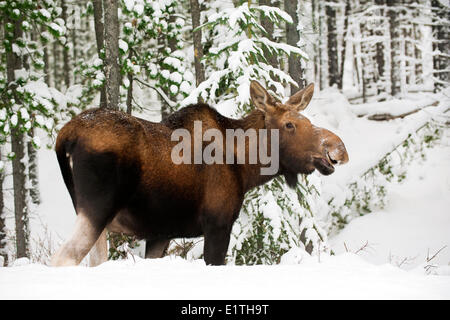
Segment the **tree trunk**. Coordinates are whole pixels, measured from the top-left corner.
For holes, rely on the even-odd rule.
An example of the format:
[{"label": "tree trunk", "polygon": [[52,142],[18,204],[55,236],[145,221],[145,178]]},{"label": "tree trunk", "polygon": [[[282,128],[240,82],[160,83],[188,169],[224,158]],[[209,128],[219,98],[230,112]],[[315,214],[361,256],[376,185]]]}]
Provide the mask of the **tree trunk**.
[{"label": "tree trunk", "polygon": [[53,64],[53,83],[55,88],[59,90],[60,90],[61,87],[59,81],[59,71],[60,69],[58,64],[59,62],[59,53],[57,40],[55,40],[54,39],[52,48]]},{"label": "tree trunk", "polygon": [[49,60],[48,49],[47,44],[43,49],[43,54],[44,54],[43,58],[44,66],[44,80],[48,87],[49,85],[49,88],[51,84],[50,84],[49,65]]},{"label": "tree trunk", "polygon": [[343,44],[341,54],[340,76],[340,79],[338,83],[338,87],[341,91],[343,89],[343,85],[344,71],[346,54],[347,40],[346,40],[348,33],[349,16],[350,12],[350,0],[346,0],[345,10],[344,15],[344,27]]},{"label": "tree trunk", "polygon": [[[198,87],[205,79],[205,75],[203,66],[201,60],[203,56],[202,37],[202,33],[201,29],[199,29],[193,33],[194,55],[194,59],[196,79],[196,86]],[[200,9],[199,5],[198,0],[190,0],[192,21],[193,30],[200,26]]]},{"label": "tree trunk", "polygon": [[[299,31],[296,29],[299,23],[298,16],[298,10],[299,0],[285,0],[285,10],[291,17],[294,23],[290,24],[287,24],[286,29],[287,44],[298,47],[298,43],[300,39]],[[303,77],[303,72],[301,64],[301,58],[295,54],[291,54],[288,59],[288,68],[289,74],[297,84],[297,86],[291,85],[291,95],[303,88],[305,85]]]},{"label": "tree trunk", "polygon": [[[71,32],[72,46],[72,54],[73,62],[74,66],[76,66],[78,57],[77,46],[77,24],[74,19]],[[73,79],[74,83],[78,83],[78,78],[76,74],[74,72]],[[75,9],[72,13],[72,18],[75,19],[75,16],[77,11]]]},{"label": "tree trunk", "polygon": [[[274,41],[274,25],[272,21],[268,18],[262,15],[261,20],[261,25],[265,30],[267,39]],[[276,55],[270,52],[267,48],[263,48],[264,56],[268,63],[270,65],[274,68],[279,68],[279,62]],[[270,0],[259,0],[259,5],[264,5],[276,7],[279,7],[279,1],[273,2]],[[277,76],[271,73],[271,78],[275,81],[279,81]],[[277,90],[273,85],[269,88],[273,91]]]},{"label": "tree trunk", "polygon": [[[93,0],[94,16],[94,24],[98,56],[101,57],[101,51],[104,46],[104,36],[103,13],[103,7],[102,0]],[[104,84],[101,89],[100,96],[100,107],[105,109],[106,105],[106,88]]]},{"label": "tree trunk", "polygon": [[[25,165],[21,160],[23,159],[25,151],[24,146],[24,135],[16,126],[11,129],[11,151],[14,153],[14,157],[12,161],[13,177],[14,203],[16,242],[16,254],[17,258],[28,256],[28,242],[29,238],[28,223],[28,210],[26,202],[26,178]],[[15,81],[15,70],[22,68],[22,62],[21,58],[11,51],[7,51],[6,55],[7,73],[7,81],[9,85]],[[21,38],[23,33],[21,26],[22,20],[10,21],[6,18],[6,23],[14,24],[14,39]],[[17,104],[21,103],[19,96],[16,95],[15,99]],[[10,85],[14,89],[15,85]]]},{"label": "tree trunk", "polygon": [[[172,38],[166,39],[168,38],[166,34],[160,34],[158,38],[158,53],[161,61],[165,59],[164,48],[168,46],[170,48],[170,52],[176,51],[176,39]],[[161,114],[162,120],[166,119],[173,111],[170,105],[163,99],[161,99]],[[161,87],[161,89],[167,97],[171,100],[170,89],[164,88],[166,87]],[[176,17],[172,14],[169,18],[169,22],[174,22]],[[161,68],[164,69],[164,67]]]},{"label": "tree trunk", "polygon": [[105,34],[104,32],[105,48],[105,66],[104,66],[106,82],[106,108],[118,110],[119,103],[120,77],[119,54],[119,48],[118,44],[119,36],[118,5],[118,0],[104,0],[104,26]]},{"label": "tree trunk", "polygon": [[127,114],[131,115],[132,113],[132,108],[133,90],[133,74],[129,73],[128,74],[129,86],[127,90],[127,99],[126,103],[127,109]]},{"label": "tree trunk", "polygon": [[446,9],[440,1],[436,0],[432,0],[432,6],[434,13],[434,21],[432,29],[435,38],[433,42],[433,50],[435,53],[433,56],[433,64],[435,83],[435,91],[449,84],[450,80],[450,71],[448,70],[450,65],[450,56],[449,58],[450,50],[450,26],[449,28],[450,20],[450,10]]},{"label": "tree trunk", "polygon": [[[63,48],[63,61],[64,67],[63,65],[64,82],[67,90],[68,87],[69,89],[70,83],[70,69],[69,54],[67,44],[68,38],[66,34],[66,43]],[[66,27],[67,25],[67,9],[66,0],[61,0],[62,15],[62,19],[64,20]]]},{"label": "tree trunk", "polygon": [[30,139],[27,143],[27,149],[29,161],[28,170],[28,174],[29,180],[31,184],[31,189],[30,187],[29,192],[32,203],[39,205],[40,203],[39,181],[38,178],[38,163],[37,152],[32,142],[32,138],[34,137],[34,127],[29,132]]},{"label": "tree trunk", "polygon": [[[314,54],[314,64],[313,62],[314,68],[314,82],[316,82],[316,84],[318,80],[319,68],[319,60],[318,55],[320,55],[318,47],[317,41],[314,41],[313,45],[313,49],[316,54]],[[317,13],[317,4],[316,0],[311,0],[312,22],[312,26],[313,32],[314,34],[318,34],[318,30]],[[319,87],[320,89],[320,84]]]},{"label": "tree trunk", "polygon": [[[381,41],[380,41],[376,43],[376,60],[378,75],[378,81],[384,77],[385,68],[384,53],[385,47],[383,42]],[[375,0],[376,5],[382,6],[385,4],[385,0]],[[384,17],[385,13],[384,14],[384,9],[380,9],[379,12],[380,19],[384,19],[381,17]],[[378,30],[377,32],[376,30],[376,35],[380,36],[384,35],[383,31]],[[381,93],[379,84],[378,86],[377,84],[377,93],[379,94]]]},{"label": "tree trunk", "polygon": [[[8,255],[5,249],[6,247],[6,226],[4,212],[4,200],[3,187],[4,175],[3,170],[0,170],[0,256],[3,257],[3,265],[1,263],[0,266],[1,267],[4,265],[6,266],[8,263]],[[1,145],[0,147],[0,162],[2,158],[2,154]]]},{"label": "tree trunk", "polygon": [[391,59],[390,63],[391,65],[390,75],[391,85],[391,95],[394,96],[398,93],[398,64],[396,63],[397,49],[399,44],[398,37],[398,28],[397,11],[395,7],[397,5],[396,0],[387,0],[386,3],[388,7],[389,25],[390,39],[391,47],[391,51],[390,55]]},{"label": "tree trunk", "polygon": [[329,81],[329,85],[332,86],[336,84],[340,88],[340,78],[338,61],[337,46],[337,39],[336,16],[336,9],[334,5],[336,4],[336,0],[332,0],[326,4],[326,11],[328,31],[327,33],[328,47],[328,59]]}]

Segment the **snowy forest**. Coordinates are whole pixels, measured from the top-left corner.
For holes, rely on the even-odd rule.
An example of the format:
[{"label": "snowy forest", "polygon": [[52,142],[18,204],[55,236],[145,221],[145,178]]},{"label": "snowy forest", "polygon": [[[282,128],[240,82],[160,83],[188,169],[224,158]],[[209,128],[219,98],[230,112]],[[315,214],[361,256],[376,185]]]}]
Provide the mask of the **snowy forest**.
[{"label": "snowy forest", "polygon": [[[311,104],[303,113],[315,124],[333,131],[343,139],[349,154],[349,162],[327,178],[319,174],[301,175],[295,188],[290,188],[282,175],[247,193],[239,217],[233,226],[226,260],[229,271],[209,269],[198,262],[203,256],[203,238],[172,239],[163,259],[154,262],[142,259],[145,242],[124,234],[108,233],[108,260],[106,266],[78,271],[76,278],[103,274],[104,283],[109,282],[124,268],[136,268],[137,273],[127,276],[130,283],[145,282],[158,288],[183,278],[183,272],[205,279],[193,296],[210,298],[201,291],[209,285],[226,285],[227,273],[243,281],[241,297],[277,298],[276,292],[284,291],[284,297],[320,297],[321,275],[332,282],[343,269],[360,277],[343,276],[356,288],[361,278],[368,287],[379,284],[384,295],[369,294],[363,297],[450,297],[450,218],[448,210],[450,195],[449,146],[450,72],[450,4],[448,0],[92,0],[1,0],[0,10],[0,297],[39,297],[39,291],[31,290],[29,271],[41,272],[51,285],[52,268],[41,269],[73,230],[76,214],[59,169],[54,150],[57,133],[72,117],[89,108],[110,108],[157,123],[188,105],[203,101],[229,118],[241,118],[253,109],[249,90],[252,79],[257,81],[282,102],[312,82],[316,86]],[[77,298],[90,284],[70,279],[72,274],[68,271],[56,275],[73,286],[68,296]],[[258,286],[258,276],[273,279],[273,292]],[[99,282],[91,296],[115,297]],[[299,282],[306,286],[318,285],[316,291],[294,292]],[[139,278],[148,268],[155,270],[153,278]],[[182,273],[172,278],[158,279],[157,271],[168,277],[170,272]],[[391,287],[390,277],[397,277],[403,286]],[[408,286],[412,275],[417,286],[414,291]],[[354,297],[351,286],[341,297]],[[264,269],[246,269],[255,265],[264,265]],[[332,289],[326,297],[339,297]],[[288,265],[289,269],[275,269],[279,265]],[[380,268],[368,274],[374,264]],[[429,275],[440,276],[431,282]],[[172,297],[166,289],[163,297]],[[183,299],[183,289],[176,294]],[[157,297],[151,291],[146,297]]]}]

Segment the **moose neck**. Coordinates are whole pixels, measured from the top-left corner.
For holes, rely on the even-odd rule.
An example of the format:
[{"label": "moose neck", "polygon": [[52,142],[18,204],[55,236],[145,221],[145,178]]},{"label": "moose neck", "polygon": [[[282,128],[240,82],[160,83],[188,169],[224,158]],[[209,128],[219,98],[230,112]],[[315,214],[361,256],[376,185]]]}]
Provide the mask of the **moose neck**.
[{"label": "moose neck", "polygon": [[[256,164],[248,164],[249,156],[249,144],[247,140],[245,149],[246,157],[246,163],[237,166],[242,182],[243,191],[246,192],[253,188],[263,184],[269,181],[278,175],[280,170],[273,174],[261,174],[261,169],[268,166],[261,164],[259,156],[259,142],[258,145],[258,158]],[[241,129],[245,131],[249,129],[255,129],[258,140],[258,142],[260,141],[261,129],[266,129],[265,118],[264,113],[258,110],[254,110],[249,115],[244,118],[236,120],[232,120],[231,127],[233,129]],[[267,130],[267,150],[271,150],[271,135],[270,130]]]}]

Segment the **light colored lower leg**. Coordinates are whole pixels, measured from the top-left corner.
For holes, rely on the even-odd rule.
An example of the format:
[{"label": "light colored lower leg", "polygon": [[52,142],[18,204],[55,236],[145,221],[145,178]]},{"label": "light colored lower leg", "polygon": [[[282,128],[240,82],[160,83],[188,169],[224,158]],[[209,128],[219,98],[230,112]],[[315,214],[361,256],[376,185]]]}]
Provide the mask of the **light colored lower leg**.
[{"label": "light colored lower leg", "polygon": [[105,228],[98,239],[97,240],[91,250],[89,254],[89,265],[90,267],[94,267],[99,265],[107,261],[108,256],[107,239],[106,232],[106,228]]},{"label": "light colored lower leg", "polygon": [[78,212],[75,225],[74,231],[70,239],[56,252],[52,258],[51,263],[52,266],[71,266],[78,265],[87,254],[97,240],[101,232],[98,228],[95,228],[86,216],[82,212]]}]

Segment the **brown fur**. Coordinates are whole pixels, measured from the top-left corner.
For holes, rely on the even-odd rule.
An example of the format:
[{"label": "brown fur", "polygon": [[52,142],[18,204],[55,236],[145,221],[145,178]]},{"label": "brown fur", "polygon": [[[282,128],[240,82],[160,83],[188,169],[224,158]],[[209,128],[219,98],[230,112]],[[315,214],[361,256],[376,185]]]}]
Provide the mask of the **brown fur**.
[{"label": "brown fur", "polygon": [[[252,188],[268,181],[278,174],[284,174],[290,186],[297,184],[297,173],[311,173],[315,168],[324,174],[331,174],[334,170],[333,164],[348,162],[348,156],[342,141],[330,131],[313,126],[310,121],[297,112],[306,107],[312,96],[313,86],[309,86],[289,99],[288,104],[284,105],[269,95],[266,90],[254,81],[251,86],[251,97],[257,108],[243,119],[236,120],[224,117],[207,105],[201,104],[184,108],[170,116],[162,123],[155,123],[127,115],[121,112],[104,109],[94,109],[86,111],[73,119],[62,128],[57,138],[56,149],[62,173],[78,215],[83,214],[83,221],[90,221],[95,239],[106,228],[113,231],[131,234],[148,241],[148,256],[153,257],[163,252],[169,240],[176,237],[188,237],[205,236],[204,258],[207,264],[223,264],[228,245],[232,225],[238,216],[246,192]],[[224,164],[196,164],[174,164],[171,159],[171,150],[177,143],[170,140],[173,129],[182,128],[189,130],[193,139],[193,127],[196,120],[202,120],[203,130],[214,128],[220,130],[225,140],[226,129],[278,129],[280,133],[280,171],[273,176],[260,175],[261,164]],[[56,266],[76,262],[87,249],[83,248],[76,258],[54,257]],[[247,140],[246,144],[247,154],[250,146]],[[75,234],[71,241],[77,241]],[[93,239],[88,242],[92,247]]]}]

